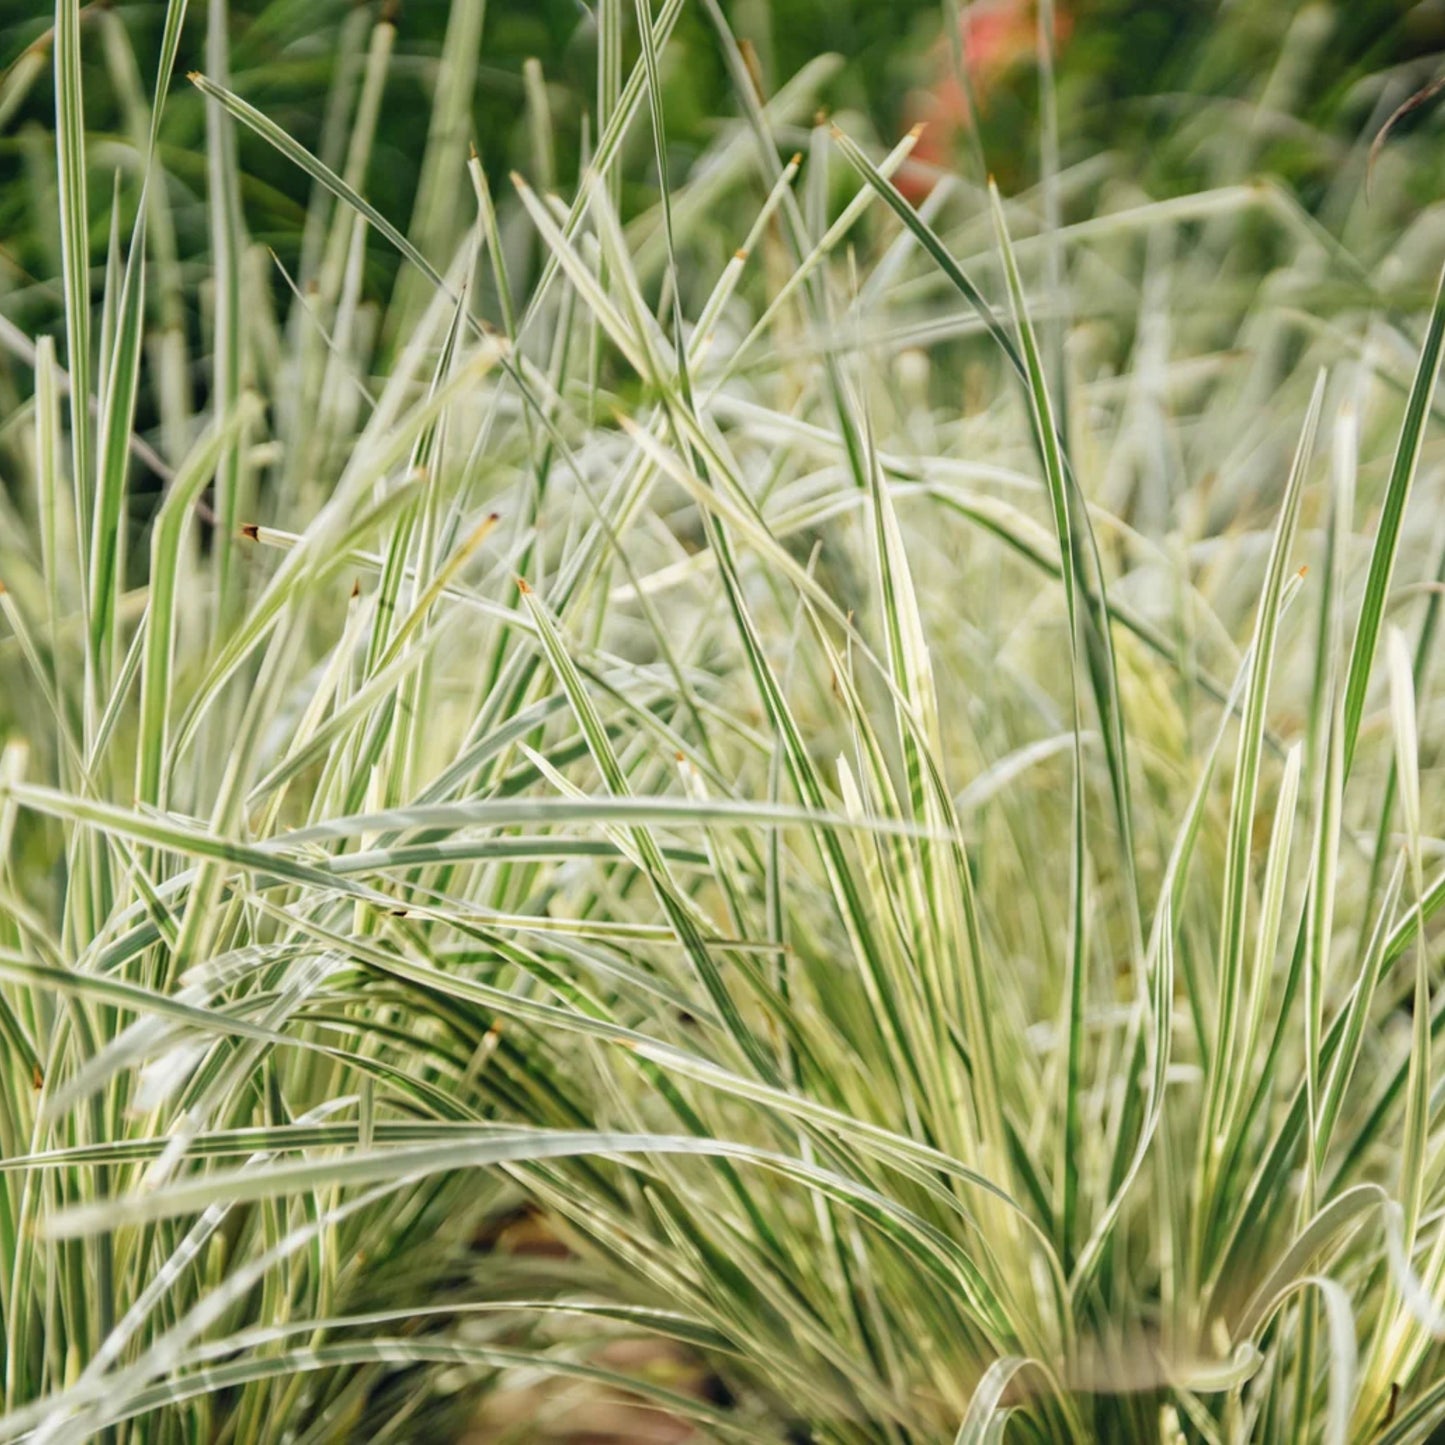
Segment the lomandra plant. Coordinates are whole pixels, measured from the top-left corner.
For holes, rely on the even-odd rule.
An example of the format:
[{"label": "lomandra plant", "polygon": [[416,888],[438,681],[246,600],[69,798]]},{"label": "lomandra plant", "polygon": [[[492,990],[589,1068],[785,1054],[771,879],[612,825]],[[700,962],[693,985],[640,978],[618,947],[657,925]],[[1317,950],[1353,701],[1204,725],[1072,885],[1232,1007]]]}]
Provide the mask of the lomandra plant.
[{"label": "lomandra plant", "polygon": [[[822,67],[768,96],[713,0],[695,4],[733,78],[735,108],[701,154],[681,158],[667,137],[668,44],[685,4],[600,0],[591,127],[576,185],[557,195],[546,77],[528,72],[535,173],[498,190],[465,137],[484,7],[454,0],[409,224],[375,210],[365,184],[396,31],[353,12],[316,152],[247,101],[229,75],[223,2],[194,27],[170,0],[153,102],[135,92],[103,275],[88,265],[99,161],[80,90],[82,44],[131,61],[119,15],[59,0],[52,37],[62,341],[6,334],[32,382],[6,433],[5,748],[0,773],[0,1295],[6,1440],[295,1441],[448,1439],[488,1417],[526,1441],[615,1401],[711,1441],[1426,1441],[1445,1419],[1445,1234],[1441,1217],[1438,708],[1429,684],[1443,573],[1439,473],[1422,462],[1436,414],[1445,302],[1422,304],[1419,261],[1377,245],[1366,267],[1279,191],[1224,175],[1212,191],[1154,204],[1086,165],[1014,201],[930,171],[918,210],[896,189],[916,136],[888,148],[811,117]],[[205,96],[209,265],[199,286],[178,258],[161,114],[178,62]],[[246,234],[238,143],[271,146],[315,187],[302,234],[269,251]],[[522,1202],[546,1223],[542,1257],[498,1249],[499,1219]],[[403,264],[384,303],[366,266],[381,251]],[[679,1357],[717,1377],[699,1392]]]}]

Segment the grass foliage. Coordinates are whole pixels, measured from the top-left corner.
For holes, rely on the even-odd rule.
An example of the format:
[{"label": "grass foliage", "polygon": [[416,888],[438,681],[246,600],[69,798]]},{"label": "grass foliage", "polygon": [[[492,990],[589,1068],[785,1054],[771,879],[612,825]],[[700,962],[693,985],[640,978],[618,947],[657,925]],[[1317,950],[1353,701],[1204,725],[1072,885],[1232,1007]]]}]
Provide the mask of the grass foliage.
[{"label": "grass foliage", "polygon": [[[355,9],[316,148],[304,147],[229,75],[225,0],[169,0],[157,82],[142,81],[120,13],[58,0],[53,31],[55,271],[63,334],[3,337],[24,378],[3,431],[0,848],[0,1308],[4,1321],[2,1441],[381,1441],[456,1437],[487,1399],[528,1396],[531,1440],[578,1400],[613,1394],[696,1425],[697,1438],[862,1445],[1000,1441],[1426,1442],[1445,1420],[1445,1187],[1440,1120],[1441,703],[1431,677],[1445,560],[1436,390],[1445,328],[1439,215],[1386,237],[1365,211],[1362,133],[1320,218],[1250,172],[1250,137],[1290,105],[1292,35],[1257,113],[1220,112],[1216,185],[1159,202],[1134,188],[1120,156],[1047,164],[1039,187],[1005,200],[980,177],[943,177],[917,210],[895,187],[915,138],[883,143],[844,115],[803,129],[821,69],[766,95],[716,0],[601,0],[582,177],[558,195],[548,78],[527,72],[532,164],[505,184],[465,142],[484,3],[456,0],[416,148],[419,184],[409,220],[366,200],[396,30]],[[682,15],[708,32],[734,84],[729,111],[696,153],[669,141],[669,40]],[[242,156],[264,145],[308,179],[310,205],[275,251],[246,231]],[[158,144],[171,73],[194,64],[205,111],[205,193],[173,178]],[[88,132],[80,56],[96,45],[134,86],[125,134]],[[702,1394],[677,1377],[620,1349],[637,1338],[679,1341],[721,1381]],[[523,1201],[555,1246],[532,1254],[498,1242]],[[175,242],[202,205],[209,243],[201,275]],[[1374,213],[1391,214],[1408,179],[1385,158]],[[109,193],[104,267],[93,268],[89,232]],[[395,285],[378,292],[374,253],[401,257]]]}]

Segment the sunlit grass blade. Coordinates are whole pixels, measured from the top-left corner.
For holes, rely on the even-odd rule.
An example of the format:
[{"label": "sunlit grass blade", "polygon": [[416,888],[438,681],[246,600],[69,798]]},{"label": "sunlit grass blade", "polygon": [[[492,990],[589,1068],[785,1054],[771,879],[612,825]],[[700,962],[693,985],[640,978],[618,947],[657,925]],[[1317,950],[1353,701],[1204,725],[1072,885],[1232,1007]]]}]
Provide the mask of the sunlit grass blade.
[{"label": "sunlit grass blade", "polygon": [[1240,1044],[1240,1014],[1253,827],[1263,748],[1264,722],[1275,664],[1281,598],[1290,566],[1305,477],[1312,457],[1315,432],[1324,395],[1324,376],[1318,377],[1284,494],[1255,623],[1251,671],[1240,728],[1239,748],[1231,794],[1223,895],[1216,1035],[1207,1067],[1209,1085],[1202,1125],[1201,1146],[1204,1151],[1206,1178],[1214,1174],[1220,1125],[1231,1088],[1236,1082],[1236,1059]]},{"label": "sunlit grass blade", "polygon": [[1395,567],[1406,506],[1413,487],[1429,413],[1440,372],[1445,336],[1445,272],[1441,275],[1399,436],[1372,551],[1369,571],[1354,634],[1344,697],[1344,769],[1349,774],[1359,733],[1382,621]]}]

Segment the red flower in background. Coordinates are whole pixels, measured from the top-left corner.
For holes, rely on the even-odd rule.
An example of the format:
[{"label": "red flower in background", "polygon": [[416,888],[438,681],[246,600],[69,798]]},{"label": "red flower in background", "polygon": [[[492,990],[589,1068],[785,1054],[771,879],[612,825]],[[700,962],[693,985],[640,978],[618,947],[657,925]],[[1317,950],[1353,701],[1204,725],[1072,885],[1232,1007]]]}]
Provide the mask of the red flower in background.
[{"label": "red flower in background", "polygon": [[[1016,66],[1037,54],[1037,0],[976,0],[962,11],[960,37],[963,62],[978,109],[986,110],[991,90]],[[925,126],[911,157],[917,164],[905,167],[897,182],[904,194],[916,204],[928,194],[934,184],[926,169],[951,167],[957,138],[973,123],[968,98],[957,76],[950,39],[945,36],[935,45],[931,59],[933,78],[929,88],[910,97],[908,121]],[[1072,26],[1061,0],[1054,0],[1055,47],[1067,40]]]}]

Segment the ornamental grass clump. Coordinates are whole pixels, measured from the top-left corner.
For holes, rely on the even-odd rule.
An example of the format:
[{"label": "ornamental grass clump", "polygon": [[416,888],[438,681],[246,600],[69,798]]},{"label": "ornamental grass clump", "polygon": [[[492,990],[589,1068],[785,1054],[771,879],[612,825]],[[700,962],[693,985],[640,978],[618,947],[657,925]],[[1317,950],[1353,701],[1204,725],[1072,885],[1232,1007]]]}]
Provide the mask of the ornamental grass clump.
[{"label": "ornamental grass clump", "polygon": [[[769,94],[714,0],[599,0],[596,79],[572,175],[546,75],[526,69],[527,174],[467,145],[484,5],[451,4],[407,222],[367,199],[397,28],[358,7],[345,20],[319,140],[304,145],[229,68],[225,6],[168,3],[154,91],[142,86],[122,14],[58,0],[53,35],[57,335],[5,328],[18,402],[6,424],[0,787],[0,1307],[4,1320],[2,1441],[544,1440],[606,1406],[707,1439],[905,1445],[952,1441],[1425,1442],[1445,1422],[1439,951],[1441,736],[1431,669],[1445,572],[1439,428],[1445,234],[1429,212],[1399,245],[1360,221],[1343,241],[1284,187],[1221,171],[1205,190],[1153,200],[1114,156],[1062,166],[1050,132],[1039,187],[1017,197],[919,164],[853,113],[814,118],[830,71],[823,60]],[[732,98],[703,142],[673,143],[671,45],[684,14],[722,58]],[[292,234],[252,235],[244,156],[305,181]],[[87,131],[82,60],[94,44],[134,86],[125,135]],[[203,195],[171,174],[166,114],[192,118],[207,161]]]}]

